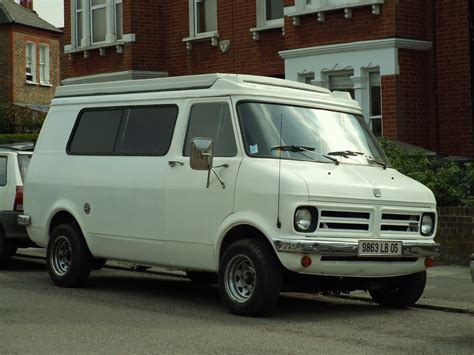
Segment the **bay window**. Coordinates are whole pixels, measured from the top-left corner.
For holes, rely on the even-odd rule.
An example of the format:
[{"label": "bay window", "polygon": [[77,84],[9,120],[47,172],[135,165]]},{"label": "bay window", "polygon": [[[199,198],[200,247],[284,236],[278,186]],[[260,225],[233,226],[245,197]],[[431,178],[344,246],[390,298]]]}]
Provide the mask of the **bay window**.
[{"label": "bay window", "polygon": [[41,45],[39,46],[39,50],[40,78],[40,84],[49,85],[50,83],[50,76],[49,55],[49,46],[45,45]]},{"label": "bay window", "polygon": [[31,42],[27,42],[25,48],[25,62],[26,76],[26,80],[27,82],[36,83],[36,46],[35,44]]}]

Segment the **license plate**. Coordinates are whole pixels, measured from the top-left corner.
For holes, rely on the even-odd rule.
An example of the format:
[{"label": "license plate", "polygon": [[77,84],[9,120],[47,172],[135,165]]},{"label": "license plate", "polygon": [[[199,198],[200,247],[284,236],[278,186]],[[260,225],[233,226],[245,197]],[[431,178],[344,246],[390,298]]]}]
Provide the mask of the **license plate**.
[{"label": "license plate", "polygon": [[358,255],[361,256],[402,256],[402,248],[403,246],[401,241],[380,241],[360,240],[358,248]]}]

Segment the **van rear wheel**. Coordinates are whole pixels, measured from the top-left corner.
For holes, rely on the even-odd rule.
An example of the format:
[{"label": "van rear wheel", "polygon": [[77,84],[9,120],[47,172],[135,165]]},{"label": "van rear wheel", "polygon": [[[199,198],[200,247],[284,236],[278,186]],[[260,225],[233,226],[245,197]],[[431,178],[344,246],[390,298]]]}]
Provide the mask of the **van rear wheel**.
[{"label": "van rear wheel", "polygon": [[395,278],[389,286],[382,289],[378,289],[368,290],[373,300],[381,306],[395,308],[404,308],[409,307],[415,304],[423,294],[426,283],[426,271],[423,272],[409,275]]},{"label": "van rear wheel", "polygon": [[47,267],[49,275],[52,280],[57,286],[66,287],[79,287],[85,284],[92,268],[92,257],[86,244],[83,236],[79,228],[73,224],[62,224],[54,229],[47,247]]},{"label": "van rear wheel", "polygon": [[232,313],[244,316],[258,316],[271,314],[275,308],[279,297],[281,286],[281,267],[277,258],[271,247],[261,240],[244,239],[231,244],[225,251],[220,262],[219,275],[219,290],[224,303]]}]

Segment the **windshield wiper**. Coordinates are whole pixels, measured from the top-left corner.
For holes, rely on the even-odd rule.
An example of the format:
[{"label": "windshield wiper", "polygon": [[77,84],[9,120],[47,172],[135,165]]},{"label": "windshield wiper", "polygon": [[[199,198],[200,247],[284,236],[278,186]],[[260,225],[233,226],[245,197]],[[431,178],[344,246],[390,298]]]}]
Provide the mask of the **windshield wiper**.
[{"label": "windshield wiper", "polygon": [[328,155],[339,156],[346,158],[357,156],[363,156],[369,160],[374,162],[380,165],[385,169],[387,169],[387,165],[384,162],[380,161],[365,153],[361,152],[346,150],[344,151],[339,151],[329,152]]},{"label": "windshield wiper", "polygon": [[[332,161],[337,165],[339,165],[339,160],[336,159],[327,155],[325,155],[315,152],[315,148],[313,147],[294,145],[287,145],[285,146],[276,146],[271,148],[272,152],[274,150],[288,151],[293,152],[298,152],[300,153],[305,152],[309,152],[325,158]],[[304,153],[303,155],[307,157]]]}]

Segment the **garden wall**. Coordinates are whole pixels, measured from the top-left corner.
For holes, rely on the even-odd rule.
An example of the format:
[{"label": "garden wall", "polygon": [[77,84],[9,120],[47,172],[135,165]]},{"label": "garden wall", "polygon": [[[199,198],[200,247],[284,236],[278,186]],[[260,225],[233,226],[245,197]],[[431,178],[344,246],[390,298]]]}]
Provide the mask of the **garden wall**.
[{"label": "garden wall", "polygon": [[469,261],[469,256],[474,253],[474,207],[438,207],[438,213],[439,221],[437,235],[435,240],[442,245],[441,250],[441,256],[436,259],[437,261],[462,265],[467,265]]}]

